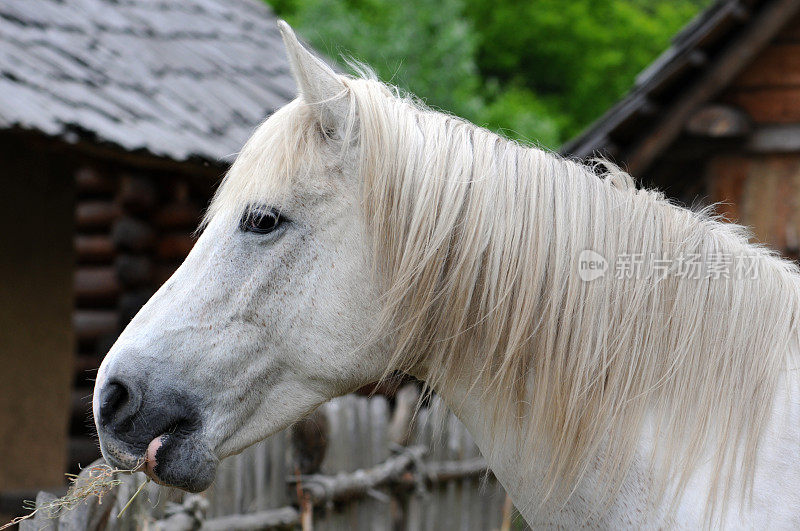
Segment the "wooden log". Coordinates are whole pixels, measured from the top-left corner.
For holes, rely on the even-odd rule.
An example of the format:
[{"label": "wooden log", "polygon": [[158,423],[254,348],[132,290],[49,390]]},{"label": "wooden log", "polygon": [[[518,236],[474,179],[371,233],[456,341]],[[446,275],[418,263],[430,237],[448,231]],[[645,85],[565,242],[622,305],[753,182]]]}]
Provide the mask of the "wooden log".
[{"label": "wooden log", "polygon": [[704,66],[708,61],[708,55],[701,50],[695,49],[690,52],[688,56],[689,63],[694,67],[697,68]]},{"label": "wooden log", "polygon": [[143,286],[149,285],[152,279],[153,273],[152,263],[148,257],[144,256],[122,254],[115,259],[115,266],[118,278],[121,284],[128,287]]},{"label": "wooden log", "polygon": [[800,86],[796,87],[773,87],[757,88],[744,91],[736,91],[730,92],[724,97],[724,101],[740,107],[757,123],[793,123],[800,122]]},{"label": "wooden log", "polygon": [[105,235],[80,235],[75,236],[74,244],[78,262],[90,262],[111,261],[114,255],[114,244],[111,238]]},{"label": "wooden log", "polygon": [[112,267],[109,266],[105,267],[80,267],[75,271],[74,278],[74,290],[76,298],[80,301],[93,300],[92,301],[113,299],[118,296],[120,289],[120,284],[118,280],[116,270]]},{"label": "wooden log", "polygon": [[201,212],[199,208],[193,204],[188,202],[178,202],[167,205],[160,210],[156,216],[156,223],[159,227],[169,229],[183,229],[192,230],[197,227],[201,217]]},{"label": "wooden log", "polygon": [[472,477],[476,477],[490,472],[486,462],[481,456],[469,459],[425,463],[424,475],[424,479],[427,483],[434,484],[447,482]]},{"label": "wooden log", "polygon": [[185,233],[180,234],[169,234],[159,239],[157,246],[157,253],[160,258],[167,260],[183,260],[189,253],[194,245],[195,241],[191,234]]},{"label": "wooden log", "polygon": [[340,501],[365,495],[372,490],[392,482],[399,482],[404,474],[408,471],[412,464],[420,461],[428,449],[423,446],[414,446],[408,448],[401,454],[391,458],[376,466],[368,469],[360,469],[350,473],[341,473],[331,476],[318,474],[290,477],[288,481],[298,484],[299,488],[309,496],[310,501],[316,505]]},{"label": "wooden log", "polygon": [[117,313],[113,311],[99,310],[76,310],[73,314],[73,326],[76,336],[79,340],[86,339],[95,339],[105,334],[116,334],[119,328]]},{"label": "wooden log", "polygon": [[118,205],[114,203],[106,201],[81,201],[77,203],[76,212],[76,225],[78,229],[91,229],[106,228],[110,226],[114,220],[120,216],[121,212]]},{"label": "wooden log", "polygon": [[155,240],[155,235],[153,230],[146,222],[130,216],[125,216],[117,220],[114,224],[112,231],[112,240],[116,248],[125,251],[142,252],[150,248],[153,244]]},{"label": "wooden log", "polygon": [[800,43],[773,43],[758,55],[758,59],[746,67],[733,83],[735,87],[746,88],[783,87],[800,86]]},{"label": "wooden log", "polygon": [[319,474],[295,476],[288,478],[288,482],[296,484],[313,505],[319,505],[346,500],[363,496],[380,487],[396,487],[407,488],[417,486],[421,483],[431,485],[469,478],[491,473],[485,460],[481,456],[468,459],[422,462],[422,458],[427,451],[427,447],[419,445],[405,448],[403,453],[388,459],[380,464],[368,469],[360,469],[350,473],[341,473],[334,475],[325,475]]},{"label": "wooden log", "polygon": [[702,108],[690,118],[686,124],[686,131],[694,135],[713,138],[738,138],[746,136],[752,129],[749,117],[739,109],[729,106],[717,104],[711,104]]},{"label": "wooden log", "polygon": [[[645,97],[637,111],[639,115],[646,117],[651,117],[657,114],[661,109],[661,107],[649,97]],[[606,144],[611,144],[607,140]]]},{"label": "wooden log", "polygon": [[227,516],[213,519],[203,522],[200,528],[201,531],[254,531],[274,528],[298,526],[300,522],[300,513],[293,507],[285,507],[277,509],[263,511],[247,514]]},{"label": "wooden log", "polygon": [[157,191],[151,179],[147,177],[139,175],[122,175],[118,197],[120,202],[127,211],[134,213],[145,213],[150,211],[155,205],[157,201]]},{"label": "wooden log", "polygon": [[79,194],[109,194],[113,193],[116,187],[116,181],[108,176],[99,172],[92,167],[84,166],[77,170],[74,177],[77,190]]}]

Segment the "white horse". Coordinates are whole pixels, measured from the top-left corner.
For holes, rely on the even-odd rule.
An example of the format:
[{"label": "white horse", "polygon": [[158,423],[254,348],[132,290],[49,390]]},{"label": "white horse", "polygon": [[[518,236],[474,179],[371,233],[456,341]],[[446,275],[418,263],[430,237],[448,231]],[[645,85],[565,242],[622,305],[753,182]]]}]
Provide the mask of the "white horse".
[{"label": "white horse", "polygon": [[656,192],[636,189],[628,175],[609,166],[602,172],[507,140],[457,118],[432,111],[372,78],[340,76],[302,47],[287,24],[280,24],[300,95],[261,125],[240,153],[209,208],[202,235],[183,264],[131,322],[102,363],[95,388],[94,415],[104,456],[110,463],[127,468],[141,466],[155,481],[197,492],[211,485],[218,462],[288,426],[325,402],[398,369],[419,377],[439,393],[472,433],[491,468],[531,526],[658,527],[800,527],[800,409],[797,372],[800,277],[795,266],[748,242],[739,227],[672,205]]}]

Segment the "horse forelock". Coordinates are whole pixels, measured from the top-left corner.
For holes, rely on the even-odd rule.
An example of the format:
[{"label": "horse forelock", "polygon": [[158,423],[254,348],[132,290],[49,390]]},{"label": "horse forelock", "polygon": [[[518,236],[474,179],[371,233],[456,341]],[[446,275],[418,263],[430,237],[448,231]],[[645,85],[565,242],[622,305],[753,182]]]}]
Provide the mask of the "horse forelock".
[{"label": "horse forelock", "polygon": [[269,206],[281,207],[280,203],[288,194],[298,179],[302,179],[305,172],[317,167],[322,156],[318,147],[319,128],[315,129],[312,116],[302,98],[298,98],[277,111],[258,127],[239,153],[216,192],[199,227],[204,227],[218,216],[238,217],[250,205],[266,202],[275,203]]}]

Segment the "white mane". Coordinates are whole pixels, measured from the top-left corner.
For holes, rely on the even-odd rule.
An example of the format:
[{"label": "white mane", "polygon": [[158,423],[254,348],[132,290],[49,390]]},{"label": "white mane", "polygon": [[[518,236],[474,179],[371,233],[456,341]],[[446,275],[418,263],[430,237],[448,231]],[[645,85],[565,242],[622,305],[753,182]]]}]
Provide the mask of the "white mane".
[{"label": "white mane", "polygon": [[[751,483],[756,452],[772,406],[776,384],[797,341],[796,323],[800,314],[797,267],[748,242],[743,228],[671,204],[656,192],[636,189],[630,176],[612,166],[599,178],[591,168],[505,139],[455,117],[431,111],[375,80],[344,78],[351,109],[342,150],[357,149],[358,170],[363,183],[363,206],[377,274],[386,292],[379,332],[390,337],[395,348],[391,368],[421,373],[432,388],[445,390],[466,373],[494,399],[498,438],[514,422],[528,435],[520,444],[531,458],[531,469],[545,470],[543,500],[568,495],[592,461],[600,459],[610,500],[628,470],[645,423],[652,420],[656,430],[653,475],[661,495],[673,484],[680,489],[703,459],[713,458],[714,472],[709,508],[723,502],[740,473],[746,489]],[[270,188],[285,186],[319,159],[319,131],[300,100],[277,113],[245,148],[213,202],[209,215],[240,209]],[[722,278],[679,278],[675,259],[696,255],[707,264],[720,253],[752,263],[752,274]],[[586,282],[577,274],[578,260],[583,250],[595,251],[611,266],[604,276]],[[614,266],[640,254],[644,258],[641,273],[619,278]],[[652,258],[673,260],[665,271],[654,265]]]}]

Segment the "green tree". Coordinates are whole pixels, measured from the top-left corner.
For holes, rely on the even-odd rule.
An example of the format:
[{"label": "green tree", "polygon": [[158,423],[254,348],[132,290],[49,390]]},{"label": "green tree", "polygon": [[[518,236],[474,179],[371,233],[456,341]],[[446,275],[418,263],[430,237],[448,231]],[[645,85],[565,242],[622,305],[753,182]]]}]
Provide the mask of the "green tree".
[{"label": "green tree", "polygon": [[592,121],[630,88],[636,74],[668,45],[669,38],[710,0],[539,0],[523,2],[512,0],[274,0],[270,3],[279,15],[287,19],[315,47],[332,58],[352,57],[373,67],[380,78],[422,97],[430,106],[456,114],[511,137],[533,141],[545,147],[554,148]]},{"label": "green tree", "polygon": [[484,78],[497,78],[501,85],[514,84],[531,90],[541,98],[558,120],[565,140],[599,116],[630,88],[637,74],[668,46],[670,38],[709,1],[705,0],[542,0],[523,2],[512,0],[466,0],[466,12],[480,37],[477,62]]}]

